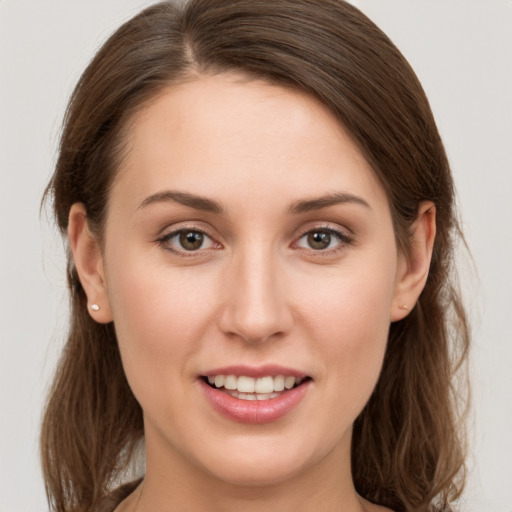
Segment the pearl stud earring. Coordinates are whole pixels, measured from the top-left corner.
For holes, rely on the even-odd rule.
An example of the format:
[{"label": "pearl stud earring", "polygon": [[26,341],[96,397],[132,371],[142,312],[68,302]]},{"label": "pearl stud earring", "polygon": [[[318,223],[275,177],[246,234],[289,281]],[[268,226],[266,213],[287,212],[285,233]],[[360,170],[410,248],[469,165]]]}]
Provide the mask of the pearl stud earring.
[{"label": "pearl stud earring", "polygon": [[92,304],[91,306],[90,304],[90,309],[95,312],[99,311],[100,310],[100,306],[97,304]]}]

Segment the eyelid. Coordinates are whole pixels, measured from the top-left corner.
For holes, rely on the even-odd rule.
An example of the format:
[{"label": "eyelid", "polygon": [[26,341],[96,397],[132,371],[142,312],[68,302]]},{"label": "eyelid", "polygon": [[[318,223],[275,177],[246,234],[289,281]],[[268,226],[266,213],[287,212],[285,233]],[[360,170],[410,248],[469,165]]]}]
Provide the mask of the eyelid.
[{"label": "eyelid", "polygon": [[[354,240],[352,232],[347,228],[343,229],[338,225],[335,226],[323,223],[319,225],[314,225],[308,226],[302,229],[294,240],[291,246],[295,246],[300,250],[306,251],[314,255],[321,256],[327,256],[332,255],[340,250],[344,249],[348,246],[353,244]],[[338,239],[339,243],[333,248],[321,249],[306,248],[297,246],[298,242],[305,236],[316,231],[321,231],[330,233]]]},{"label": "eyelid", "polygon": [[[195,257],[204,256],[208,251],[222,249],[223,245],[218,241],[218,237],[210,234],[209,230],[194,224],[171,225],[163,230],[156,240],[163,248],[177,256],[182,257]],[[302,227],[289,246],[316,256],[331,256],[341,250],[343,250],[354,243],[354,236],[352,232],[349,228],[339,226],[338,224],[333,225],[325,222],[320,224],[313,224]],[[212,242],[210,247],[193,250],[180,249],[170,244],[169,240],[183,232],[187,231],[200,233],[206,237]],[[304,236],[316,231],[322,231],[327,232],[340,241],[334,247],[323,249],[316,249],[297,246],[299,242]]]},{"label": "eyelid", "polygon": [[[180,226],[174,226],[163,230],[156,240],[162,247],[175,255],[182,257],[197,257],[204,254],[206,251],[215,250],[220,248],[223,246],[206,230],[196,225],[182,225]],[[210,247],[187,251],[186,249],[180,249],[171,245],[168,241],[184,232],[193,232],[200,233],[211,241],[212,246]]]}]

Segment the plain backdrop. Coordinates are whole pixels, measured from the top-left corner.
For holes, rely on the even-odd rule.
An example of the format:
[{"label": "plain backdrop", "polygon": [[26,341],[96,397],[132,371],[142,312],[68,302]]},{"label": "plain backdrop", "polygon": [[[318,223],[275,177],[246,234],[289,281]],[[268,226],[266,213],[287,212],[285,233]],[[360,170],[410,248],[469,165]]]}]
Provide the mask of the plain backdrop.
[{"label": "plain backdrop", "polygon": [[[45,215],[39,216],[39,201],[54,165],[61,120],[71,89],[95,50],[117,26],[151,1],[137,0],[0,0],[0,512],[47,511],[38,458],[38,434],[43,398],[64,337],[67,315],[63,244]],[[512,308],[512,0],[354,0],[392,39],[414,67],[426,90],[447,149],[455,177],[463,225],[474,260],[459,265],[473,325],[474,341],[471,366],[473,395],[470,471],[468,487],[460,509],[466,512],[512,512],[512,340],[510,324]]]}]

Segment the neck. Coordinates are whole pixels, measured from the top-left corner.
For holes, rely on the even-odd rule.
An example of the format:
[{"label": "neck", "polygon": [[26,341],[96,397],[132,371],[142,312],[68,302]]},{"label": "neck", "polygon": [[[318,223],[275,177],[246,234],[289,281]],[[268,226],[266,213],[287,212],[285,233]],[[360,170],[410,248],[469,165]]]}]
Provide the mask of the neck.
[{"label": "neck", "polygon": [[322,460],[314,461],[294,474],[284,475],[276,481],[264,481],[248,484],[244,482],[228,482],[219,478],[191,463],[172,447],[162,448],[161,442],[154,442],[152,435],[146,437],[146,474],[143,491],[135,512],[145,512],[151,510],[186,510],[190,512],[200,512],[207,510],[214,512],[227,512],[243,510],[247,512],[265,512],[272,510],[303,512],[318,510],[325,512],[363,512],[365,509],[362,501],[354,489],[350,467],[350,436],[340,447],[328,454]]}]

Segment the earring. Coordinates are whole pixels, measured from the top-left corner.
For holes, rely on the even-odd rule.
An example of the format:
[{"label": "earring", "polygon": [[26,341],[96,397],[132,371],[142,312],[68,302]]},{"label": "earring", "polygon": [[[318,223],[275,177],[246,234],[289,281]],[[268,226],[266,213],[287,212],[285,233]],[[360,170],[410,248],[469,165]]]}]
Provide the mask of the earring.
[{"label": "earring", "polygon": [[92,304],[91,306],[90,304],[90,309],[95,312],[99,311],[100,310],[100,306],[97,304]]},{"label": "earring", "polygon": [[400,309],[405,310],[409,310],[409,307],[406,305],[404,304],[400,306]]}]

